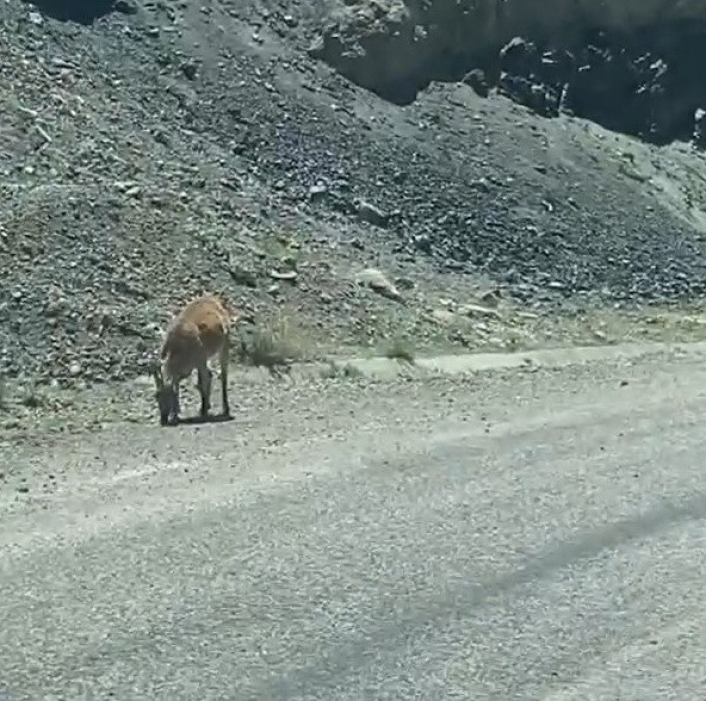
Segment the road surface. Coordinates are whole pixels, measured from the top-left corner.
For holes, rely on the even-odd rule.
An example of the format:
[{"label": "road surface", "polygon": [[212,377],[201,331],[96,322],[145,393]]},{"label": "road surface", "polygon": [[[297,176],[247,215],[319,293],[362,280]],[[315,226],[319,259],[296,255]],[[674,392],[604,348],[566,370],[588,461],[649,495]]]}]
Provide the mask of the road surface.
[{"label": "road surface", "polygon": [[119,426],[88,439],[62,438],[52,445],[17,450],[17,469],[66,473],[54,491],[5,492],[0,533],[0,699],[241,700],[485,699],[600,700],[703,699],[706,694],[706,430],[706,363],[669,357],[601,368],[509,373],[502,379],[409,383],[318,395],[318,414],[278,413],[279,420],[174,428]]}]

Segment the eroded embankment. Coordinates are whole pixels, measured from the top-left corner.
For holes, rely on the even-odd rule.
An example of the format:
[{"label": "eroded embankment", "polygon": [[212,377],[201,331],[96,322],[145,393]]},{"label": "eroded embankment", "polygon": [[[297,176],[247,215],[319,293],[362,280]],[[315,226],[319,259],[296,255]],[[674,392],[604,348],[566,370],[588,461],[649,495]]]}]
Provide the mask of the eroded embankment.
[{"label": "eroded embankment", "polygon": [[627,0],[612,2],[552,0],[482,0],[473,3],[448,0],[366,0],[348,4],[331,16],[312,52],[355,82],[396,103],[409,103],[431,81],[467,81],[480,95],[495,89],[549,117],[564,111],[656,143],[692,139],[706,146],[706,83],[700,73],[706,59],[706,0],[667,1]]}]

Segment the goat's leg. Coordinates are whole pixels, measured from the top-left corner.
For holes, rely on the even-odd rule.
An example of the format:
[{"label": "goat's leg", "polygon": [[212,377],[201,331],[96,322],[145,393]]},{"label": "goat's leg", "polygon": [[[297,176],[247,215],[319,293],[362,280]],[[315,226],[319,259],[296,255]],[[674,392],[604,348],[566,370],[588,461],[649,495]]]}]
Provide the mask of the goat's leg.
[{"label": "goat's leg", "polygon": [[222,400],[222,413],[224,417],[230,417],[230,409],[228,395],[228,373],[230,356],[229,339],[226,338],[221,348],[219,357]]},{"label": "goat's leg", "polygon": [[210,409],[210,398],[212,374],[205,360],[197,367],[198,377],[198,381],[197,385],[201,396],[201,407],[200,414],[202,418],[208,416]]},{"label": "goat's leg", "polygon": [[172,403],[168,422],[174,425],[178,424],[180,419],[180,384],[178,380],[174,380],[171,384],[172,398]]}]

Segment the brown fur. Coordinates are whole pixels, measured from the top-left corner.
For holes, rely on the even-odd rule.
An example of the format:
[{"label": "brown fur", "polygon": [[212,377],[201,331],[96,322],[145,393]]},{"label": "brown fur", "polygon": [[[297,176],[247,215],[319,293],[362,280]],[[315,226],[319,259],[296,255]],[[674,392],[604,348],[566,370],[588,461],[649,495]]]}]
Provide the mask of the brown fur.
[{"label": "brown fur", "polygon": [[230,343],[229,330],[235,320],[223,300],[211,295],[204,295],[192,300],[183,307],[170,325],[160,351],[161,365],[154,370],[161,424],[176,423],[179,419],[179,383],[196,369],[198,376],[197,386],[201,396],[201,416],[206,417],[210,410],[211,373],[207,361],[217,354],[219,359],[222,395],[222,411],[224,416],[229,416],[230,412],[227,392]]}]

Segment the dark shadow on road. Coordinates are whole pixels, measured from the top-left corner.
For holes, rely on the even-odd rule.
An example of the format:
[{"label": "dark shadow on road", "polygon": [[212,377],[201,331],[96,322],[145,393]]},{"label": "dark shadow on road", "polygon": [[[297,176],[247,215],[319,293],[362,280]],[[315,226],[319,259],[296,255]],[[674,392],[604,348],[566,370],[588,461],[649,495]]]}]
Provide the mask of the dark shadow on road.
[{"label": "dark shadow on road", "polygon": [[224,423],[233,421],[234,417],[230,415],[224,415],[221,414],[217,415],[210,415],[206,417],[198,416],[187,417],[180,420],[178,425],[197,425],[217,423]]}]

